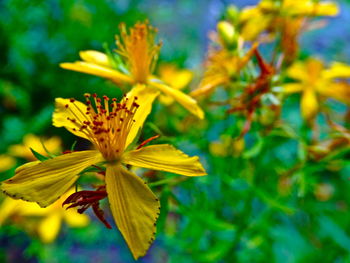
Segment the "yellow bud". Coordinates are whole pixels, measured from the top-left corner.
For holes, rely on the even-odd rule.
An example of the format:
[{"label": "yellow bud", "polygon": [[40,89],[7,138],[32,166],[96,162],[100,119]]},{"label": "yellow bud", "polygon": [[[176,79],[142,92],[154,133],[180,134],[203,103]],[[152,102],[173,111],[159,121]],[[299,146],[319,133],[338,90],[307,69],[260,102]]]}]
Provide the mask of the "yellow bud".
[{"label": "yellow bud", "polygon": [[222,142],[218,141],[214,141],[209,144],[209,150],[212,155],[216,156],[223,157],[227,156],[227,150],[225,146]]},{"label": "yellow bud", "polygon": [[235,30],[233,26],[233,25],[226,21],[220,21],[217,25],[217,30],[220,37],[226,44],[230,45],[234,43],[235,43],[236,37]]},{"label": "yellow bud", "polygon": [[244,138],[241,138],[237,140],[233,140],[232,145],[233,151],[232,155],[235,157],[239,156],[241,154],[245,147],[245,143]]},{"label": "yellow bud", "polygon": [[293,183],[290,177],[286,176],[281,176],[278,181],[278,191],[281,196],[286,196],[290,194],[292,189]]},{"label": "yellow bud", "polygon": [[332,196],[334,192],[334,190],[333,186],[327,183],[321,183],[317,185],[316,186],[314,192],[314,193],[316,197],[319,201],[328,201]]}]

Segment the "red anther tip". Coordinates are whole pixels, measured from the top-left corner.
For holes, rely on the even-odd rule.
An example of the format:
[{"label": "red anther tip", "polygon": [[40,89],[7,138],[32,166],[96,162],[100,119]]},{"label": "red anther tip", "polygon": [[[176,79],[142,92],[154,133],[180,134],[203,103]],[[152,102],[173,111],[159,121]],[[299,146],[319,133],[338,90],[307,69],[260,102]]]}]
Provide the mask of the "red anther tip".
[{"label": "red anther tip", "polygon": [[89,93],[85,93],[84,95],[86,98],[90,98],[91,95]]},{"label": "red anther tip", "polygon": [[113,98],[112,101],[115,102],[118,100],[115,98]]},{"label": "red anther tip", "polygon": [[97,94],[95,93],[92,95],[95,99],[97,96]]},{"label": "red anther tip", "polygon": [[68,108],[70,106],[67,104],[66,103],[65,108]]},{"label": "red anther tip", "polygon": [[104,100],[108,101],[109,99],[105,94],[103,97]]},{"label": "red anther tip", "polygon": [[70,101],[71,103],[75,102],[75,99],[71,98]]},{"label": "red anther tip", "polygon": [[133,98],[136,100],[139,98],[136,96]]}]

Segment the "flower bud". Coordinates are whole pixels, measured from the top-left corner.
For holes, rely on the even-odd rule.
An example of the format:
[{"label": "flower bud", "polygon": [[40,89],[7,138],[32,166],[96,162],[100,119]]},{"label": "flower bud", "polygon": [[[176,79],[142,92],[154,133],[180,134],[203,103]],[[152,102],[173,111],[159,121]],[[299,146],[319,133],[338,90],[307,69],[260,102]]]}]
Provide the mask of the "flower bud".
[{"label": "flower bud", "polygon": [[226,21],[220,21],[217,25],[217,30],[220,37],[223,41],[225,44],[230,45],[234,44],[236,41],[236,34],[233,25]]}]

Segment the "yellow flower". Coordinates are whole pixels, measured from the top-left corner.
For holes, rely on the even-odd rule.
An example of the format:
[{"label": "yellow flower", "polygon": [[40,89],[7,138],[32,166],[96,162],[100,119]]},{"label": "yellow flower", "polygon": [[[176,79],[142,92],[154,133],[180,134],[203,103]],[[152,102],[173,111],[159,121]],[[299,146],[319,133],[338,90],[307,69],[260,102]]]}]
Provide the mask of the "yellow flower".
[{"label": "yellow flower", "polygon": [[124,23],[120,28],[121,33],[120,37],[116,36],[116,43],[118,48],[116,51],[122,58],[125,65],[121,65],[105,54],[97,51],[89,50],[80,52],[80,56],[83,61],[79,61],[72,63],[62,63],[59,65],[63,68],[80,72],[94,75],[109,79],[118,84],[124,83],[127,84],[146,84],[151,93],[158,91],[166,95],[171,97],[193,114],[201,119],[204,117],[204,113],[195,100],[186,94],[168,85],[162,80],[152,75],[158,56],[161,44],[155,44],[155,39],[156,29],[145,23],[138,23],[128,32]]},{"label": "yellow flower", "polygon": [[31,134],[27,134],[23,139],[23,144],[19,144],[10,146],[8,152],[11,156],[23,158],[29,161],[35,160],[35,156],[33,154],[30,149],[31,148],[37,152],[42,155],[47,155],[47,152],[54,154],[58,154],[62,151],[61,146],[61,140],[59,137],[55,136],[47,139],[38,137],[38,136]]},{"label": "yellow flower", "polygon": [[206,64],[206,70],[204,76],[197,89],[191,92],[191,96],[199,96],[209,94],[214,91],[215,88],[221,85],[229,85],[231,81],[232,77],[237,76],[242,68],[247,64],[253,55],[256,48],[257,48],[257,44],[254,44],[250,50],[243,56],[240,56],[224,48],[210,50]]},{"label": "yellow flower", "polygon": [[241,33],[245,40],[254,40],[260,33],[269,28],[278,26],[281,24],[276,24],[276,18],[289,20],[292,22],[301,18],[301,17],[316,16],[334,16],[338,14],[338,7],[336,3],[332,2],[322,2],[310,0],[284,0],[280,1],[268,0],[263,0],[256,6],[248,7],[244,8],[240,14],[239,22],[242,26]]},{"label": "yellow flower", "polygon": [[[191,81],[193,77],[193,72],[187,69],[177,69],[175,65],[171,64],[161,64],[158,71],[159,71],[159,75],[162,80],[168,85],[175,89],[180,90],[186,87]],[[173,97],[169,96],[165,94],[161,94],[159,98],[159,99],[163,104],[168,105],[172,104],[174,101]]]},{"label": "yellow flower", "polygon": [[[84,169],[95,164],[104,163],[106,167],[105,186],[111,210],[116,224],[128,245],[135,259],[145,254],[154,238],[156,228],[155,223],[158,217],[160,204],[157,198],[143,180],[125,168],[122,164],[170,172],[188,176],[199,176],[207,174],[200,163],[198,157],[190,157],[170,145],[166,144],[147,146],[132,150],[127,149],[145,120],[144,113],[148,114],[151,102],[139,100],[133,97],[126,96],[120,104],[114,98],[111,102],[105,95],[102,100],[95,95],[86,94],[86,104],[70,99],[57,98],[55,111],[53,117],[53,124],[57,127],[64,127],[75,135],[88,139],[98,150],[90,150],[65,154],[42,162],[37,161],[26,164],[16,169],[15,176],[1,184],[1,189],[8,195],[16,199],[22,199],[36,202],[43,207],[51,204],[69,189],[77,180]],[[95,106],[93,108],[91,100]],[[137,115],[139,111],[141,115]]]},{"label": "yellow flower", "polygon": [[32,134],[27,134],[23,139],[23,144],[18,144],[10,146],[7,154],[0,155],[0,172],[6,171],[10,169],[16,165],[16,158],[13,157],[20,157],[29,161],[37,160],[31,151],[30,148],[42,155],[46,155],[48,152],[53,154],[57,154],[61,152],[61,139],[55,136],[47,139],[38,137]]},{"label": "yellow flower", "polygon": [[334,16],[338,14],[338,7],[336,3],[332,2],[322,2],[311,0],[284,0],[280,1],[268,0],[262,0],[257,6],[244,8],[240,14],[239,21],[240,33],[245,40],[255,40],[262,32],[266,31],[272,35],[276,33],[280,32],[281,36],[281,46],[284,53],[284,57],[287,62],[293,61],[297,54],[299,48],[298,41],[299,36],[302,30],[305,26],[306,18],[318,16]]},{"label": "yellow flower", "polygon": [[329,69],[324,69],[324,65],[321,60],[314,58],[310,58],[305,62],[295,62],[287,71],[287,75],[299,82],[294,83],[290,83],[283,85],[283,91],[287,93],[296,93],[298,92],[302,93],[301,102],[301,112],[304,119],[309,120],[313,119],[317,113],[319,109],[320,97],[330,97],[345,103],[350,103],[350,86],[344,82],[337,81],[334,79],[345,78],[350,78],[350,66],[337,62],[333,63]]},{"label": "yellow flower", "polygon": [[34,228],[42,242],[47,243],[53,242],[56,238],[64,220],[70,227],[83,227],[89,224],[89,217],[83,214],[79,214],[74,210],[67,210],[62,207],[62,202],[75,191],[72,189],[64,195],[57,201],[48,207],[44,208],[40,208],[37,204],[25,202],[21,200],[15,200],[11,198],[5,198],[0,207],[0,226],[4,224],[7,219],[14,217],[23,219],[18,223],[23,223],[25,228],[26,218],[29,217],[38,217],[41,219],[35,224]]}]

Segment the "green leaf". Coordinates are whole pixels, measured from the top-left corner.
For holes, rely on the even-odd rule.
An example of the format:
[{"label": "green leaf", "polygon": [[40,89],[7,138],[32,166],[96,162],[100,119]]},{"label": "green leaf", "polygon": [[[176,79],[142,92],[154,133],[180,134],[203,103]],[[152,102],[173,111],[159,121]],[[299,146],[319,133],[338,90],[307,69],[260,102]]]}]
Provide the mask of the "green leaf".
[{"label": "green leaf", "polygon": [[36,158],[40,161],[44,161],[49,159],[51,158],[42,155],[34,150],[35,149],[30,148],[31,151]]},{"label": "green leaf", "polygon": [[72,145],[70,150],[73,151],[74,151],[74,149],[77,143],[76,139]]}]

